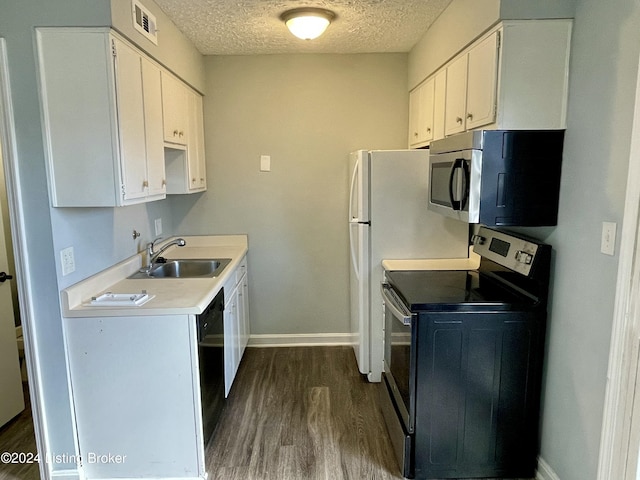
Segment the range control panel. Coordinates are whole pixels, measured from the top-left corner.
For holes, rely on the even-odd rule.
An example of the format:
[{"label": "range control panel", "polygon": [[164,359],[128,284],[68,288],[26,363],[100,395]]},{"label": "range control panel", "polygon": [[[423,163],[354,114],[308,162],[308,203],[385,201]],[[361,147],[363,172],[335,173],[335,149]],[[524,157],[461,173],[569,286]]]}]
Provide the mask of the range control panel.
[{"label": "range control panel", "polygon": [[480,227],[479,231],[472,239],[474,252],[479,255],[525,276],[529,276],[538,254],[539,244],[533,241],[525,239],[485,227]]}]

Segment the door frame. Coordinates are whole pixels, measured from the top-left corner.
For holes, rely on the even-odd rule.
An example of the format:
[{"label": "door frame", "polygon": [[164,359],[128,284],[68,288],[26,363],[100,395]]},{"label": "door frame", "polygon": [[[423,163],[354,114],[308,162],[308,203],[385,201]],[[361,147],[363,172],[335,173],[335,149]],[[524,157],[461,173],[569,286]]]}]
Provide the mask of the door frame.
[{"label": "door frame", "polygon": [[[25,357],[29,378],[29,389],[35,437],[37,449],[43,459],[48,450],[45,428],[43,421],[42,383],[35,351],[35,334],[32,330],[32,319],[34,315],[33,305],[31,301],[32,295],[28,282],[26,282],[27,258],[24,248],[26,244],[26,229],[24,219],[24,214],[20,200],[20,185],[18,181],[17,163],[18,157],[13,108],[11,96],[8,57],[5,39],[0,37],[0,145],[4,169],[15,263],[15,280],[17,284],[25,350]],[[50,479],[46,461],[39,461],[40,477],[45,480]]]},{"label": "door frame", "polygon": [[638,451],[640,447],[640,391],[636,392],[640,387],[640,119],[640,59],[639,65],[634,106],[628,174],[617,277],[615,302],[601,437],[597,480],[636,480],[638,467]]}]

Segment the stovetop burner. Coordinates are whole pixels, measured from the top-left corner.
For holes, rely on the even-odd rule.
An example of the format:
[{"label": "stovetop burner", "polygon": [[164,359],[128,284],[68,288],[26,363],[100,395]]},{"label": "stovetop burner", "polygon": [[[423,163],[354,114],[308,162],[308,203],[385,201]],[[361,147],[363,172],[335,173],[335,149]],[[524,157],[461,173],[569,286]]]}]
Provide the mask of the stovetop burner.
[{"label": "stovetop burner", "polygon": [[534,306],[536,301],[512,289],[508,289],[496,281],[476,270],[469,271],[395,271],[387,272],[387,280],[401,296],[411,311],[436,310],[440,311],[453,310],[458,311],[471,309],[475,310],[483,309],[508,310]]}]

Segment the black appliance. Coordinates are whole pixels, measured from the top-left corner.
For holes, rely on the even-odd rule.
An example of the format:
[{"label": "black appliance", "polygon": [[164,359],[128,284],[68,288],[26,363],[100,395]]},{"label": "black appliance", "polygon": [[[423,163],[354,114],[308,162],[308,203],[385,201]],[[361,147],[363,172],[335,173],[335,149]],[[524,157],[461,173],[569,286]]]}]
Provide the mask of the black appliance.
[{"label": "black appliance", "polygon": [[217,295],[202,313],[197,316],[199,355],[200,384],[203,427],[203,440],[206,447],[213,435],[217,423],[225,405],[224,356],[224,324],[223,320],[224,304],[224,288]]},{"label": "black appliance", "polygon": [[482,257],[478,270],[446,271],[389,271],[382,286],[385,305],[385,370],[380,389],[380,400],[385,420],[403,476],[421,479],[508,477],[530,478],[534,476],[538,447],[538,423],[551,246],[533,240],[481,226],[474,238],[474,251]]},{"label": "black appliance", "polygon": [[551,226],[557,224],[557,218],[564,134],[563,130],[528,131],[478,130],[463,133],[432,142],[430,148],[429,209],[444,215],[470,223],[478,223],[488,226]]}]

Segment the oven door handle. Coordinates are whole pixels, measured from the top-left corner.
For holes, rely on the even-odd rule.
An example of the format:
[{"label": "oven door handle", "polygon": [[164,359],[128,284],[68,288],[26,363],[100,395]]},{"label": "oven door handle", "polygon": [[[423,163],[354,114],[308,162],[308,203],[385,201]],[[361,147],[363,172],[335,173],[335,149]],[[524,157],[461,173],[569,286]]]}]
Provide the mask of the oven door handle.
[{"label": "oven door handle", "polygon": [[404,326],[411,326],[413,318],[413,314],[407,309],[392,288],[388,283],[381,283],[381,292],[387,306],[396,319],[398,319]]}]

